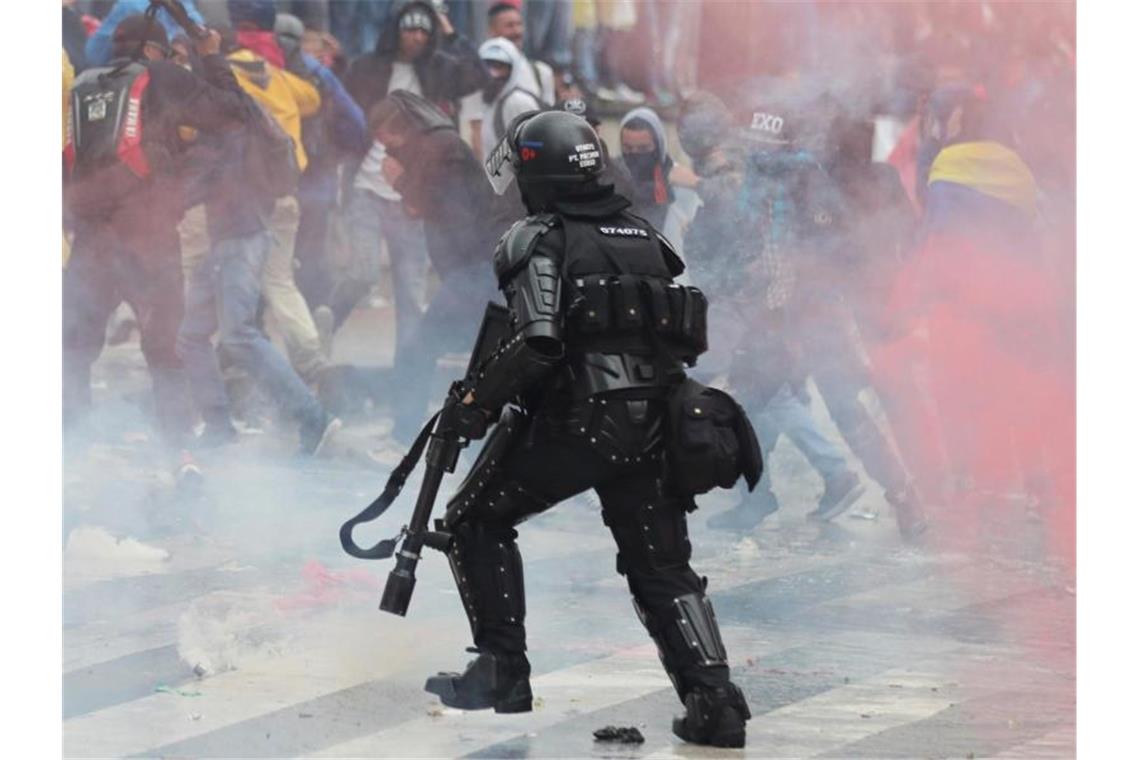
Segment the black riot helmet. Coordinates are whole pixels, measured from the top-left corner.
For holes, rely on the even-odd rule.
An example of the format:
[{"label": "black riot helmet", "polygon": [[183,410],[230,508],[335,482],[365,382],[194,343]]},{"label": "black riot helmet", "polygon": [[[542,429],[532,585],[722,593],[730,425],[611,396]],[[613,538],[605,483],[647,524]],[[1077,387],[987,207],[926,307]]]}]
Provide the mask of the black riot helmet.
[{"label": "black riot helmet", "polygon": [[485,162],[486,171],[496,193],[502,194],[514,178],[518,178],[522,199],[530,214],[549,209],[556,201],[587,197],[613,189],[610,184],[600,185],[598,180],[607,166],[602,140],[582,116],[564,111],[525,112],[512,120],[503,138]]},{"label": "black riot helmet", "polygon": [[523,114],[511,126],[513,161],[520,184],[527,185],[537,183],[582,184],[596,179],[606,166],[600,137],[584,118],[566,111],[547,111],[533,114]]}]

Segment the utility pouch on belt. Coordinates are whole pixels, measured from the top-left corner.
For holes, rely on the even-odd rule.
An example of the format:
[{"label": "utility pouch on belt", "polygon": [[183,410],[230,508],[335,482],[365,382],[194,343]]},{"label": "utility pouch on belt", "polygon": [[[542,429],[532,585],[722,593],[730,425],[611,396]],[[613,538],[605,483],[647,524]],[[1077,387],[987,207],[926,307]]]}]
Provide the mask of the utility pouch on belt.
[{"label": "utility pouch on belt", "polygon": [[669,431],[666,447],[667,476],[672,490],[681,495],[702,494],[717,487],[731,488],[740,476],[744,477],[751,491],[757,483],[763,471],[762,455],[755,433],[743,409],[729,394],[687,378],[673,390],[668,403],[668,419]]},{"label": "utility pouch on belt", "polygon": [[580,300],[570,317],[570,325],[579,335],[588,336],[643,334],[648,327],[660,338],[668,342],[677,354],[691,363],[707,349],[707,301],[700,289],[675,284],[659,279],[627,274],[617,275],[591,275],[575,279],[573,283]]}]

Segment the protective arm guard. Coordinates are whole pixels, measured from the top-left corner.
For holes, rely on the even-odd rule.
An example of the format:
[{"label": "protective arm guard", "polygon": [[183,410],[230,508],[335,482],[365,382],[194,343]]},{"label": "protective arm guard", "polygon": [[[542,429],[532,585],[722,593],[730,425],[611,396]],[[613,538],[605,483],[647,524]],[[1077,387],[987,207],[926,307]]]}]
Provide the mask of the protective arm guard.
[{"label": "protective arm guard", "polygon": [[541,253],[529,256],[509,273],[503,287],[512,315],[513,335],[490,356],[476,374],[473,392],[477,404],[486,409],[495,410],[525,391],[562,361],[564,350],[561,310],[561,279],[557,263]]}]

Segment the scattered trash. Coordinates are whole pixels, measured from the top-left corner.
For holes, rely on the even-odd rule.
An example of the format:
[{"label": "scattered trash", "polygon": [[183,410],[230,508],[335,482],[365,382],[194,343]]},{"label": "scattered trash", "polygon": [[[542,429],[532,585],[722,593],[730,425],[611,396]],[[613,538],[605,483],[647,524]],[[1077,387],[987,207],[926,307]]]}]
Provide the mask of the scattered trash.
[{"label": "scattered trash", "polygon": [[888,683],[888,688],[891,688],[900,689],[904,687],[900,684],[890,683],[889,685]]},{"label": "scattered trash", "polygon": [[442,708],[437,706],[433,706],[426,711],[426,713],[429,717],[436,718],[442,717],[444,713]]},{"label": "scattered trash", "polygon": [[297,714],[300,719],[307,719],[312,718],[315,716],[311,713],[301,712]]},{"label": "scattered trash", "polygon": [[843,679],[843,683],[846,684],[850,684],[850,678],[845,676]]},{"label": "scattered trash", "polygon": [[198,721],[202,718],[202,714],[193,713],[189,716],[192,721]]},{"label": "scattered trash", "polygon": [[540,697],[534,697],[533,700],[533,709],[541,709],[544,705],[544,700]]},{"label": "scattered trash", "polygon": [[157,693],[166,693],[184,697],[201,697],[202,693],[199,691],[191,691],[174,688],[164,684],[160,684],[155,687],[154,691]]},{"label": "scattered trash", "polygon": [[644,737],[636,727],[625,727],[608,726],[594,731],[595,741],[614,742],[628,744],[640,744],[645,742]]},{"label": "scattered trash", "polygon": [[200,679],[204,678],[208,672],[201,664],[195,664],[192,671],[197,678]]},{"label": "scattered trash", "polygon": [[864,719],[868,719],[872,717],[872,714],[866,713],[862,713],[861,712],[860,717]]}]

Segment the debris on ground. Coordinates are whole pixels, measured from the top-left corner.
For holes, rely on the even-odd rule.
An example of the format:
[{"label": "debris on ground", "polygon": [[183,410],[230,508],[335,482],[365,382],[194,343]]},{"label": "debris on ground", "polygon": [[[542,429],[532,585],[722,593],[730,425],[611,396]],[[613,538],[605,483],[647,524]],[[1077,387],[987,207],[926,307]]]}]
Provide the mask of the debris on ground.
[{"label": "debris on ground", "polygon": [[617,727],[611,725],[594,731],[595,741],[614,742],[628,744],[639,744],[644,743],[645,739],[637,727]]},{"label": "debris on ground", "polygon": [[166,693],[178,696],[187,697],[199,697],[203,694],[199,691],[193,691],[177,689],[164,684],[160,684],[155,687],[154,692],[157,693]]}]

